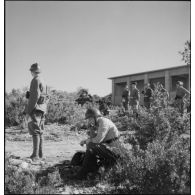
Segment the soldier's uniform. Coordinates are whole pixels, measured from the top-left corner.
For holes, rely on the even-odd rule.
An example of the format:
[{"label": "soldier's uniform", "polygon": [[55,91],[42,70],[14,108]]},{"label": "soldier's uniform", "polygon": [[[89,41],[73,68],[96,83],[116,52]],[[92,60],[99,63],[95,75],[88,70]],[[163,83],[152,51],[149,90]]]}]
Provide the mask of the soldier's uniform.
[{"label": "soldier's uniform", "polygon": [[[35,159],[40,158],[38,157],[42,158],[43,155],[42,150],[42,146],[43,142],[42,135],[44,128],[44,115],[46,112],[46,106],[44,98],[42,95],[44,91],[44,89],[43,84],[39,75],[37,74],[32,80],[30,86],[30,94],[28,104],[26,108],[25,112],[30,116],[31,120],[28,124],[29,134],[32,135],[33,139],[33,152],[30,158]],[[37,70],[39,74],[38,64],[33,64],[30,70],[32,71]]]},{"label": "soldier's uniform", "polygon": [[123,145],[119,140],[119,132],[117,128],[114,123],[110,120],[106,118],[99,115],[96,122],[97,132],[93,138],[88,138],[89,142],[87,145],[87,149],[85,155],[85,157],[82,164],[82,168],[80,170],[77,175],[77,177],[82,178],[86,176],[88,172],[94,172],[98,170],[99,166],[97,162],[98,158],[104,166],[109,167],[113,165],[119,157],[123,157],[123,156],[125,149]]},{"label": "soldier's uniform", "polygon": [[176,90],[175,102],[177,107],[178,107],[180,112],[183,113],[184,111],[185,104],[184,99],[184,98],[186,95],[190,95],[190,92],[182,86],[181,87],[181,82],[178,82],[179,85]]},{"label": "soldier's uniform", "polygon": [[140,93],[138,89],[136,88],[134,89],[133,89],[130,95],[130,105],[132,108],[134,113],[137,114],[138,112],[139,103],[140,97]]},{"label": "soldier's uniform", "polygon": [[144,105],[148,110],[151,106],[152,99],[153,93],[153,91],[151,87],[147,87],[145,91],[143,91],[144,97]]},{"label": "soldier's uniform", "polygon": [[169,95],[168,91],[164,88],[163,87],[159,90],[160,94],[160,97],[159,95],[160,100],[160,104],[162,107],[166,107],[168,103],[167,100],[168,102]]},{"label": "soldier's uniform", "polygon": [[129,98],[129,94],[130,94],[129,90],[125,88],[122,94],[122,101],[123,107],[126,109],[124,110],[128,110]]}]

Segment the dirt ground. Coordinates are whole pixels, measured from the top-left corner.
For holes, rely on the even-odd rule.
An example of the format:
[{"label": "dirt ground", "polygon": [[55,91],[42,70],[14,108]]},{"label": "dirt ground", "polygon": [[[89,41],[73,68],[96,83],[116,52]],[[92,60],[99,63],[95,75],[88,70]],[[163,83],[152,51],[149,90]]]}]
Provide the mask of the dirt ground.
[{"label": "dirt ground", "polygon": [[[81,150],[85,150],[86,148],[80,146],[79,142],[87,136],[83,133],[84,134],[69,131],[68,127],[53,125],[50,125],[46,126],[46,132],[44,132],[44,141],[43,145],[44,159],[47,163],[52,164],[54,164],[64,160],[70,160],[76,151]],[[5,152],[11,153],[13,155],[22,158],[20,159],[26,158],[30,156],[32,152],[32,139],[30,135],[28,134],[28,130],[26,129],[23,130],[19,128],[11,128],[9,129],[5,129]]]}]

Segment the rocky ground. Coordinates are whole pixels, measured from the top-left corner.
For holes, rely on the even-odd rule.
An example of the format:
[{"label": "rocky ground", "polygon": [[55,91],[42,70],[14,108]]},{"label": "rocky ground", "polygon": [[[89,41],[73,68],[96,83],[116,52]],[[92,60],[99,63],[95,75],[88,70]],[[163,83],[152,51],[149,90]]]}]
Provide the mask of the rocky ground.
[{"label": "rocky ground", "polygon": [[[44,139],[43,150],[44,154],[44,158],[36,163],[31,161],[29,157],[32,152],[32,138],[29,134],[27,128],[15,127],[5,129],[5,152],[9,154],[10,158],[10,163],[14,166],[20,171],[27,170],[31,170],[37,172],[41,172],[47,170],[56,166],[60,166],[65,164],[69,164],[72,157],[77,151],[85,151],[86,147],[81,147],[79,143],[83,139],[87,137],[85,129],[79,132],[70,126],[66,125],[51,124],[45,126]],[[108,184],[89,180],[78,183],[67,180],[63,185],[56,188],[56,193],[61,194],[80,194],[99,193],[103,193],[105,188],[108,188]],[[113,187],[109,186],[109,190]]]},{"label": "rocky ground", "polygon": [[[81,150],[85,150],[85,147],[82,147],[79,145],[80,141],[86,137],[85,133],[77,133],[72,131],[71,132],[69,127],[67,126],[59,126],[55,124],[53,125],[46,125],[44,135],[44,146],[43,144],[44,159],[39,163],[36,165],[37,167],[46,164],[47,166],[51,166],[57,163],[59,163],[65,160],[70,160],[76,151]],[[11,153],[13,157],[13,163],[19,163],[25,161],[25,162],[29,162],[29,161],[28,157],[31,155],[32,151],[32,139],[28,132],[27,128],[23,129],[19,128],[11,128],[5,130],[5,152]]]},{"label": "rocky ground", "polygon": [[[37,172],[48,169],[55,166],[55,165],[59,165],[65,162],[70,162],[71,159],[75,152],[82,150],[82,151],[86,149],[85,147],[81,147],[79,144],[82,139],[86,138],[86,134],[84,131],[80,132],[71,131],[70,126],[64,125],[65,126],[60,126],[56,124],[45,125],[44,140],[44,149],[43,147],[44,154],[44,158],[36,163],[32,162],[28,157],[32,154],[32,139],[28,132],[27,128],[22,129],[19,127],[13,127],[5,130],[5,153],[9,154],[10,158],[10,163],[14,166],[20,171],[27,170],[31,170]],[[90,181],[85,181],[80,183],[70,182],[68,181],[64,184],[56,188],[56,193],[61,194],[86,194],[94,192],[95,194],[98,190],[98,193],[102,193],[107,184],[93,183],[88,182]]]}]

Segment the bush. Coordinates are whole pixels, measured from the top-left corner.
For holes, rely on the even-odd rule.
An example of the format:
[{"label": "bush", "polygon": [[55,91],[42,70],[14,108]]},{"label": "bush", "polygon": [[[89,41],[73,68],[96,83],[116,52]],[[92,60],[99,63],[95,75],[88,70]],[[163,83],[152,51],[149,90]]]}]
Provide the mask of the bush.
[{"label": "bush", "polygon": [[17,168],[19,167],[13,166],[10,162],[10,156],[6,156],[5,159],[5,194],[54,194],[56,191],[56,186],[60,185],[62,181],[58,170],[54,170],[54,172],[50,173],[45,176],[39,176],[38,180],[37,177],[38,173],[33,172],[29,170],[24,170]]},{"label": "bush", "polygon": [[141,194],[159,194],[180,193],[184,193],[189,192],[190,186],[190,159],[189,148],[189,144],[185,144],[180,138],[171,148],[166,149],[166,144],[159,141],[155,141],[151,143],[149,143],[147,148],[145,151],[140,149],[136,150],[135,154],[127,153],[126,158],[122,160],[114,167],[107,174],[104,179],[115,186],[115,191],[119,190],[121,193],[121,185],[124,193],[134,194],[135,192]]},{"label": "bush", "polygon": [[12,92],[8,94],[6,94],[5,99],[5,126],[15,126],[21,124],[23,117],[23,113],[25,106],[26,102],[25,93],[20,91],[21,90],[12,90]]},{"label": "bush", "polygon": [[[70,93],[59,91],[52,91],[50,95],[50,99],[47,106],[46,123],[50,122],[51,123],[57,122],[60,124],[69,124],[73,125],[77,123],[83,119],[86,108],[80,106],[74,102],[76,97],[76,93]],[[25,92],[21,92],[20,90],[12,90],[12,92],[8,93],[6,93],[6,98],[5,102],[6,102],[5,108],[6,106],[5,117],[5,126],[16,126],[21,124],[23,119],[23,112],[27,101],[25,97]]]},{"label": "bush", "polygon": [[136,194],[134,193],[143,194],[155,194],[184,193],[190,193],[190,187],[191,183],[190,176],[190,136],[189,138],[190,130],[190,114],[181,115],[177,109],[168,106],[162,107],[157,107],[154,105],[158,103],[157,100],[150,110],[141,109],[137,120],[128,113],[123,116],[110,116],[111,119],[116,122],[117,126],[121,129],[125,128],[127,130],[134,132],[133,134],[126,134],[124,141],[133,144],[132,151],[127,151],[123,160],[119,161],[117,165],[111,169],[109,173],[105,175],[105,179],[111,184],[114,184],[116,193]]}]

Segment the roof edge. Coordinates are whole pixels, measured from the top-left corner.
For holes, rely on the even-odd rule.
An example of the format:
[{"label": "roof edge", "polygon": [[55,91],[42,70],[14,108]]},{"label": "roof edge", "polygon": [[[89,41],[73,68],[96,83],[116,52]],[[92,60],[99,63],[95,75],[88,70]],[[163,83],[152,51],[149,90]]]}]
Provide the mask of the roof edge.
[{"label": "roof edge", "polygon": [[180,65],[182,66],[178,66],[166,68],[154,70],[151,70],[142,72],[130,74],[118,76],[110,77],[106,79],[112,79],[110,80],[117,78],[125,77],[137,75],[142,74],[154,72],[156,72],[160,71],[173,69],[178,68],[187,67],[191,67],[191,65]]}]

